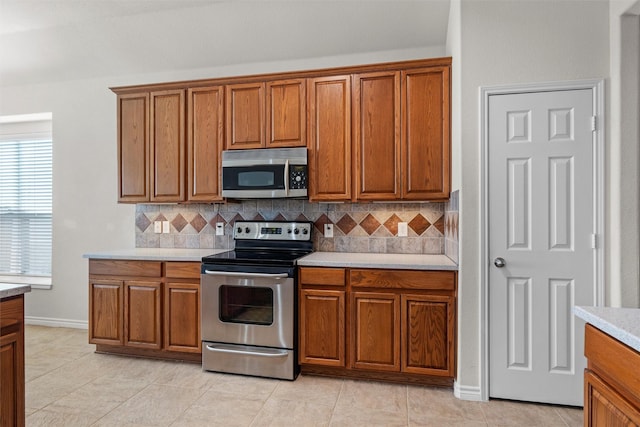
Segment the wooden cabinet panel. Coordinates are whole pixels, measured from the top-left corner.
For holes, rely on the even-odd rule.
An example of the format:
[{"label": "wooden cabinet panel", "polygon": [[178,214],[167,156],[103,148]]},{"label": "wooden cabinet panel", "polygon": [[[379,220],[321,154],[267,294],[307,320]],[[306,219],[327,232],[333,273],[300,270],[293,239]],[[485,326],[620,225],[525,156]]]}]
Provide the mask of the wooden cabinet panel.
[{"label": "wooden cabinet panel", "polygon": [[318,268],[314,267],[304,267],[300,269],[300,281],[301,285],[339,286],[343,287],[345,286],[346,274],[345,276],[346,269],[342,268],[330,268],[322,267]]},{"label": "wooden cabinet panel", "polygon": [[352,368],[391,371],[400,371],[400,295],[389,293],[354,292],[351,294],[352,322],[351,326],[353,335],[352,346],[351,364]]},{"label": "wooden cabinet panel", "polygon": [[149,201],[149,135],[148,131],[149,115],[149,93],[121,95],[117,98],[118,105],[117,111],[118,119],[118,166],[119,188],[118,201],[131,203]]},{"label": "wooden cabinet panel", "polygon": [[164,315],[165,322],[164,329],[164,347],[168,350],[186,352],[201,352],[200,315],[200,302],[199,283],[178,283],[168,282],[165,284],[164,307],[165,312]]},{"label": "wooden cabinet panel", "polygon": [[165,276],[169,278],[177,278],[194,279],[198,279],[198,283],[199,283],[201,267],[201,263],[197,262],[181,262],[174,261],[170,262],[165,262]]},{"label": "wooden cabinet panel", "polygon": [[412,200],[448,199],[450,191],[450,87],[448,67],[433,67],[406,71],[402,71],[402,169],[403,179],[402,198]]},{"label": "wooden cabinet panel", "polygon": [[455,313],[454,298],[449,296],[418,295],[402,294],[402,368],[403,372],[432,375],[454,376],[454,354],[455,344],[454,339]]},{"label": "wooden cabinet panel", "polygon": [[124,320],[123,310],[124,302],[123,295],[123,282],[118,280],[98,280],[94,279],[89,281],[89,342],[93,344],[100,344],[121,345],[125,342],[123,338],[124,334],[123,322]]},{"label": "wooden cabinet panel", "polygon": [[310,184],[309,197],[310,201],[336,201],[351,200],[351,189],[352,185],[351,176],[352,161],[351,144],[351,76],[333,76],[309,79],[308,84],[309,135],[308,139]]},{"label": "wooden cabinet panel", "polygon": [[0,426],[8,426],[25,427],[25,376],[24,353],[24,295],[19,295],[0,300],[0,422]]},{"label": "wooden cabinet panel", "polygon": [[152,173],[150,177],[151,193],[150,201],[157,202],[178,202],[184,200],[185,128],[185,99],[183,90],[172,90],[168,91],[150,92],[150,144]]},{"label": "wooden cabinet panel", "polygon": [[355,199],[360,200],[394,200],[400,198],[400,169],[401,165],[400,156],[400,71],[395,72],[380,72],[354,75],[354,107],[353,112],[355,157]]},{"label": "wooden cabinet panel", "polygon": [[299,350],[300,354],[299,363],[311,363],[328,366],[346,366],[345,342],[345,291],[301,289],[300,294],[300,320],[299,325],[300,331]]},{"label": "wooden cabinet panel", "polygon": [[210,86],[212,87],[190,88],[187,93],[187,157],[188,161],[187,200],[194,201],[204,201],[208,202],[222,200],[221,193],[221,153],[224,142],[224,86]]},{"label": "wooden cabinet panel", "polygon": [[406,270],[362,269],[351,269],[349,273],[351,287],[370,287],[390,289],[442,290],[451,291],[455,290],[456,282],[456,273],[453,271],[428,271]]},{"label": "wooden cabinet panel", "polygon": [[636,426],[640,425],[640,409],[632,405],[621,395],[608,385],[592,372],[587,370],[585,373],[585,404],[584,408],[585,426],[594,426],[621,427]]},{"label": "wooden cabinet panel", "polygon": [[306,79],[291,79],[293,80],[271,81],[266,83],[267,99],[266,111],[267,115],[266,127],[267,131],[266,147],[294,147],[299,146],[304,147],[306,143]]},{"label": "wooden cabinet panel", "polygon": [[226,86],[226,149],[242,149],[261,148],[265,146],[265,103],[264,99],[265,83],[247,83],[245,84],[236,84]]},{"label": "wooden cabinet panel", "polygon": [[156,349],[160,349],[161,345],[161,282],[139,281],[126,281],[124,284],[124,344],[133,347]]},{"label": "wooden cabinet panel", "polygon": [[158,261],[117,260],[101,259],[89,259],[89,275],[132,276],[155,277],[161,277],[162,273],[162,263]]}]

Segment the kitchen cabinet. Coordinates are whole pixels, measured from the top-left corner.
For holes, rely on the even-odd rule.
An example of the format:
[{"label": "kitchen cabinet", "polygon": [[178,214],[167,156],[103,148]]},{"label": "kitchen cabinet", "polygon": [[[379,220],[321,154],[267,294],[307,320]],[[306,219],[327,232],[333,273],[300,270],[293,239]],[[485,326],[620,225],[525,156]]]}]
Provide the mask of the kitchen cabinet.
[{"label": "kitchen cabinet", "polygon": [[149,161],[149,92],[118,95],[118,106],[117,110],[118,124],[118,167],[119,185],[118,202],[132,203],[149,201],[149,176],[150,172]]},{"label": "kitchen cabinet", "polygon": [[[330,268],[300,267],[300,361],[302,372],[316,374],[451,386],[455,375],[455,349],[457,277],[454,271],[432,271],[348,268],[340,269]],[[347,307],[342,301],[346,298]]]},{"label": "kitchen cabinet", "polygon": [[299,347],[299,362],[327,366],[346,367],[345,343],[346,330],[345,326],[346,310],[345,301],[346,296],[345,287],[345,269],[339,268],[302,268],[300,272],[299,313],[299,328],[300,332]]},{"label": "kitchen cabinet", "polygon": [[352,184],[351,177],[352,158],[351,151],[352,144],[351,131],[351,79],[350,75],[310,78],[307,84],[309,91],[308,99],[309,121],[308,153],[309,181],[309,201],[350,201]]},{"label": "kitchen cabinet", "polygon": [[175,262],[89,259],[89,342],[96,345],[96,350],[102,352],[187,360],[200,360],[200,317],[199,284],[200,262]]},{"label": "kitchen cabinet", "polygon": [[222,200],[221,191],[221,153],[224,143],[224,86],[212,86],[189,88],[187,92],[187,200],[197,202],[209,202]]},{"label": "kitchen cabinet", "polygon": [[591,325],[587,324],[585,328],[585,354],[588,364],[584,374],[585,393],[584,406],[584,426],[625,426],[640,425],[640,378],[637,373],[640,365],[640,353]]},{"label": "kitchen cabinet", "polygon": [[25,423],[25,377],[24,354],[24,295],[18,295],[2,299],[0,303],[0,381],[1,387],[0,391],[2,396],[0,400],[0,426],[14,426],[23,427]]},{"label": "kitchen cabinet", "polygon": [[226,118],[227,132],[226,149],[249,149],[283,147],[297,147],[306,145],[306,83],[304,79],[291,79],[274,81],[232,84],[226,86]]}]

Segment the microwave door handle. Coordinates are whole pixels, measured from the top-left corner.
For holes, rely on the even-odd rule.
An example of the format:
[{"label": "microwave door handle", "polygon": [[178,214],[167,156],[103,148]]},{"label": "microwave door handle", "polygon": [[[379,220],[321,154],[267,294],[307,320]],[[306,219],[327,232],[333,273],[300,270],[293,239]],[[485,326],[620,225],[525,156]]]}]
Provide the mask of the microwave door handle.
[{"label": "microwave door handle", "polygon": [[289,194],[289,160],[288,158],[285,162],[284,175],[284,183],[285,189],[284,187],[285,193],[285,195],[288,196]]}]

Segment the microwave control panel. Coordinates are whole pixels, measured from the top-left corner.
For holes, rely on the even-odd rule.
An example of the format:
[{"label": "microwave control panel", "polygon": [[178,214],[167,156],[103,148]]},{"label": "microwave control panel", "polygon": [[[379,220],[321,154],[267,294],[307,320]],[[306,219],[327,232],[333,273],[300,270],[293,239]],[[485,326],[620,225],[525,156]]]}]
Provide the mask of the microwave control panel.
[{"label": "microwave control panel", "polygon": [[289,189],[306,189],[308,180],[307,173],[307,165],[291,165],[289,168]]}]

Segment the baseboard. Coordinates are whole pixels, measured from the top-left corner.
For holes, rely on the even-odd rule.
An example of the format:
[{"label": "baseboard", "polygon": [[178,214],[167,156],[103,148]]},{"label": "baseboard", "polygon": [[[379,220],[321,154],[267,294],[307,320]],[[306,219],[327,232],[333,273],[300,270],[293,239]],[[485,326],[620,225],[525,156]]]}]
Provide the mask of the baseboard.
[{"label": "baseboard", "polygon": [[25,316],[25,325],[31,325],[53,327],[61,327],[88,330],[88,321],[83,321],[68,319],[64,319],[50,318],[30,316]]},{"label": "baseboard", "polygon": [[469,401],[482,401],[481,390],[479,386],[465,386],[460,384],[456,381],[454,381],[454,396],[459,399]]}]

